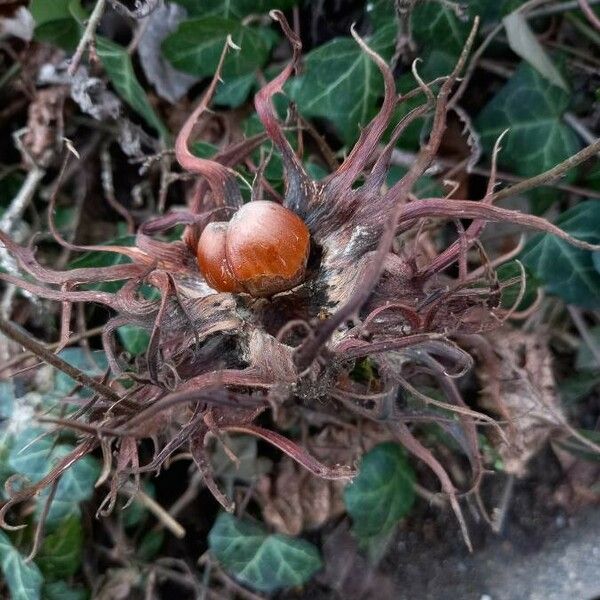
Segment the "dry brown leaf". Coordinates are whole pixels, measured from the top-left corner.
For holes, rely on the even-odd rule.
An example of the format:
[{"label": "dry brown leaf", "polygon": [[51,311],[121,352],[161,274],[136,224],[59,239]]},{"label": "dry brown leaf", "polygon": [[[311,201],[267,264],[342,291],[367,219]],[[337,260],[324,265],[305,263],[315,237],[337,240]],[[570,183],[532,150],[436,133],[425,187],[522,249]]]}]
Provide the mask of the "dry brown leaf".
[{"label": "dry brown leaf", "polygon": [[517,330],[512,330],[505,326],[501,330],[488,334],[487,338],[497,360],[496,364],[492,365],[485,361],[478,366],[478,375],[483,382],[482,404],[499,415],[503,421],[502,426],[509,444],[499,440],[498,447],[506,472],[520,476],[524,475],[528,461],[543,447],[551,433],[565,421],[559,402],[552,367],[552,358],[546,337],[538,333],[527,333]]},{"label": "dry brown leaf", "polygon": [[[275,474],[262,477],[257,487],[257,498],[261,506],[264,520],[278,532],[290,535],[297,535],[304,530],[320,527],[327,521],[344,513],[345,509],[342,494],[346,482],[338,480],[333,481],[319,479],[308,473],[288,457],[283,457]],[[306,444],[311,453],[317,458],[328,464],[354,465],[360,456],[378,443],[390,439],[389,435],[372,423],[365,422],[361,430],[353,426],[329,425],[307,440]]]},{"label": "dry brown leaf", "polygon": [[339,482],[326,481],[312,476],[305,471],[289,458],[285,457],[281,462],[277,474],[273,478],[266,476],[260,479],[257,489],[257,493],[265,521],[278,532],[290,535],[297,535],[305,529],[315,528],[325,523],[328,519],[343,513],[344,509],[341,497]]},{"label": "dry brown leaf", "polygon": [[64,128],[63,111],[64,103],[69,90],[63,86],[54,86],[45,89],[37,90],[35,99],[29,106],[28,115],[27,130],[22,140],[24,147],[36,163],[43,167],[47,167],[60,155]]},{"label": "dry brown leaf", "polygon": [[552,444],[553,450],[559,461],[566,477],[566,481],[559,486],[554,495],[556,502],[569,512],[574,513],[589,505],[600,504],[600,462],[596,460],[586,460],[557,443]]}]

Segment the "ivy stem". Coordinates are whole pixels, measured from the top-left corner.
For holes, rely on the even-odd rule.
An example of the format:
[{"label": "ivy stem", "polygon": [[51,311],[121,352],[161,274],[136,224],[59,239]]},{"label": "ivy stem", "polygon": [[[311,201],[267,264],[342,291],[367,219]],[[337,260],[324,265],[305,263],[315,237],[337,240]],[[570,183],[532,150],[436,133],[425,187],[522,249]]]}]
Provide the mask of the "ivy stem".
[{"label": "ivy stem", "polygon": [[503,189],[497,192],[491,196],[491,202],[493,203],[505,198],[517,195],[552,182],[565,174],[571,169],[597,154],[600,150],[600,137],[595,142],[584,148],[580,151],[554,167],[538,175]]},{"label": "ivy stem", "polygon": [[75,52],[72,58],[69,66],[67,72],[69,76],[73,76],[79,65],[85,51],[91,42],[95,34],[96,29],[104,12],[106,4],[106,0],[97,0],[96,4],[87,23],[83,34],[79,42]]},{"label": "ivy stem", "polygon": [[120,396],[109,387],[91,377],[82,371],[73,366],[49,350],[42,344],[22,329],[7,320],[0,318],[0,331],[7,337],[11,339],[39,357],[49,364],[67,375],[80,384],[93,390],[102,396],[112,401],[116,402],[120,400]]}]

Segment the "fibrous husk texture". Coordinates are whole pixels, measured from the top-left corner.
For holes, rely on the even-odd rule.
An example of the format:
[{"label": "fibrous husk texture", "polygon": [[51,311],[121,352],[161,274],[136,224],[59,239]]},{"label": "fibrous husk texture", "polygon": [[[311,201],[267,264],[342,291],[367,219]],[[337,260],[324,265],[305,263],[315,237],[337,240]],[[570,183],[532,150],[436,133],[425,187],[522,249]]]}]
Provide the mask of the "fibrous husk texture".
[{"label": "fibrous husk texture", "polygon": [[[459,516],[455,487],[438,460],[414,436],[406,422],[443,416],[442,426],[458,436],[471,462],[474,489],[481,476],[476,425],[491,419],[466,407],[454,380],[471,368],[472,358],[456,341],[499,327],[508,315],[499,305],[501,288],[477,240],[486,222],[509,222],[555,234],[581,247],[588,247],[540,218],[493,206],[494,174],[483,199],[415,198],[411,190],[437,155],[455,82],[462,70],[473,34],[454,71],[432,88],[416,77],[422,103],[397,123],[390,123],[394,110],[405,98],[396,94],[393,75],[385,62],[355,34],[356,41],[380,70],[386,86],[381,108],[337,170],[318,182],[311,179],[285,135],[271,102],[300,63],[301,44],[280,13],[274,13],[293,48],[293,61],[255,95],[255,108],[266,133],[230,146],[210,160],[196,158],[188,149],[193,126],[207,107],[218,82],[218,73],[178,136],[175,151],[182,168],[199,176],[188,210],[165,214],[138,227],[135,247],[78,247],[68,243],[53,231],[58,242],[74,250],[98,250],[126,255],[132,262],[109,267],[57,271],[39,264],[32,249],[21,247],[1,232],[0,238],[26,276],[0,275],[2,279],[40,296],[63,303],[62,342],[67,342],[72,305],[79,302],[101,304],[113,311],[101,337],[111,365],[107,381],[120,398],[118,402],[98,394],[59,425],[75,428],[82,436],[80,445],[39,484],[16,492],[1,511],[2,522],[8,508],[53,481],[78,458],[100,447],[105,463],[103,478],[112,480],[103,511],[112,510],[120,486],[146,472],[156,472],[179,449],[190,452],[216,499],[229,510],[232,504],[215,483],[205,445],[210,433],[220,439],[224,432],[252,434],[276,446],[315,476],[332,480],[351,478],[354,464],[324,460],[266,425],[278,420],[283,410],[296,417],[306,410],[349,422],[368,421],[399,441],[434,471]],[[218,293],[207,285],[197,266],[195,247],[201,232],[208,222],[227,220],[243,202],[234,167],[267,138],[282,155],[286,186],[283,204],[298,214],[309,226],[313,248],[305,281],[299,287],[266,300],[242,294]],[[385,185],[392,150],[408,124],[428,114],[432,120],[430,135],[407,174],[390,188]],[[116,353],[115,330],[126,323],[148,329],[151,340],[144,360],[125,365]],[[432,220],[456,222],[459,238],[436,256],[425,259],[420,252],[421,227]],[[141,465],[137,449],[144,438],[154,440],[154,458]],[[165,242],[157,236],[182,223],[187,227],[182,241]],[[89,283],[126,281],[116,293],[90,290]],[[474,271],[467,269],[467,252],[477,245],[484,265]],[[442,395],[424,395],[413,381],[425,377]],[[147,300],[140,291],[148,284],[160,292],[159,300]],[[252,195],[260,198],[264,181],[258,172]],[[393,125],[390,139],[380,152],[384,132]],[[357,374],[361,365],[369,367],[370,377]],[[458,264],[457,275],[451,277],[446,270]],[[460,219],[471,220],[466,229]]]}]

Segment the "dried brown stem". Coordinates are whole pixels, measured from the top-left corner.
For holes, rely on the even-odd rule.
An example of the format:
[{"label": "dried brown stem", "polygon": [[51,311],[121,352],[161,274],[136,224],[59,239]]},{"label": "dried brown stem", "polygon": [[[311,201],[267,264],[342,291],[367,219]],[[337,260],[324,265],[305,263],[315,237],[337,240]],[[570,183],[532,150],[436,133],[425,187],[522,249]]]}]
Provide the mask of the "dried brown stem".
[{"label": "dried brown stem", "polygon": [[97,381],[82,371],[71,365],[49,350],[43,345],[19,327],[1,318],[0,319],[0,331],[5,335],[42,359],[49,364],[67,375],[80,384],[93,390],[102,396],[115,402],[119,400],[119,395],[109,387]]}]

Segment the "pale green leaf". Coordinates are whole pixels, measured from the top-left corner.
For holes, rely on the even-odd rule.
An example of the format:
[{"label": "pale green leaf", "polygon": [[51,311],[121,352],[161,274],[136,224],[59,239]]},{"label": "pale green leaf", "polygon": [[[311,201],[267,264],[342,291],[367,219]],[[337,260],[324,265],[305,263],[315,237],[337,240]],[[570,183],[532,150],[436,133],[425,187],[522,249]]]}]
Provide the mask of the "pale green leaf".
[{"label": "pale green leaf", "polygon": [[70,18],[71,15],[69,9],[70,0],[31,0],[29,7],[29,10],[37,26],[38,25],[53,21]]},{"label": "pale green leaf", "polygon": [[361,462],[359,474],[344,490],[344,499],[347,509],[353,520],[353,530],[360,539],[383,535],[393,529],[400,519],[409,512],[413,504],[415,496],[414,488],[415,478],[414,472],[407,460],[404,452],[400,446],[392,442],[380,444],[364,455]]},{"label": "pale green leaf", "polygon": [[43,578],[37,566],[32,563],[26,563],[24,559],[19,552],[15,549],[7,535],[2,531],[0,531],[0,566],[3,573],[6,584],[10,592],[10,600],[39,600]]},{"label": "pale green leaf", "polygon": [[[47,435],[40,437],[43,430],[33,427],[24,430],[15,436],[14,441],[10,450],[7,463],[11,470],[27,478],[30,482],[35,483],[44,477],[60,459],[73,450],[73,446],[65,444],[54,445],[54,437]],[[94,485],[100,473],[100,466],[98,461],[95,457],[88,455],[80,459],[67,469],[60,478],[50,510],[47,517],[47,524],[50,531],[61,519],[79,513],[79,503],[90,498],[94,490]],[[36,497],[37,505],[36,509],[38,516],[42,510],[50,490],[46,488]]]},{"label": "pale green leaf", "polygon": [[[105,351],[97,350],[88,352],[81,348],[77,347],[63,349],[59,354],[61,358],[74,367],[82,371],[87,375],[95,377],[102,376],[108,367],[108,362]],[[70,393],[77,384],[72,378],[61,371],[57,370],[55,380],[55,393],[59,395],[65,395]],[[91,395],[92,391],[87,388],[82,388],[79,395]]]},{"label": "pale green leaf", "polygon": [[42,594],[43,600],[87,600],[89,596],[88,592],[81,587],[74,587],[70,586],[64,581],[59,581],[55,582],[45,583],[43,587]]},{"label": "pale green leaf", "polygon": [[32,427],[23,430],[16,435],[13,442],[7,462],[12,471],[25,477],[31,482],[36,482],[46,475],[49,470],[51,457],[52,445],[52,438],[48,436],[39,437],[44,433],[43,429]]},{"label": "pale green leaf", "polygon": [[96,42],[96,51],[112,84],[120,96],[164,138],[169,138],[169,132],[156,113],[149,101],[145,91],[137,80],[130,57],[125,48],[105,38],[97,37]]},{"label": "pale green leaf", "polygon": [[[522,262],[531,269],[537,278],[543,282],[548,293],[561,297],[565,302],[576,304],[589,309],[596,309],[600,307],[600,273],[595,269],[592,252],[580,249],[550,234],[544,234],[533,237],[523,251]],[[596,244],[600,243],[600,203],[596,200],[589,200],[580,203],[567,211],[556,221],[556,225],[577,239]]]},{"label": "pale green leaf", "polygon": [[209,547],[216,558],[225,569],[239,581],[257,590],[265,592],[273,592],[279,589],[294,587],[306,583],[322,565],[318,551],[313,545],[303,540],[279,534],[269,534],[259,525],[238,519],[228,513],[220,513],[209,534]]},{"label": "pale green leaf", "polygon": [[[519,176],[529,177],[549,169],[576,153],[580,148],[580,143],[575,133],[563,121],[562,117],[569,103],[569,95],[540,75],[532,67],[522,62],[514,75],[483,109],[475,122],[485,149],[490,152],[499,136],[508,128],[508,133],[503,140],[498,162]],[[577,173],[572,169],[565,178],[570,181]]]},{"label": "pale green leaf", "polygon": [[415,5],[411,15],[412,34],[420,49],[426,53],[433,48],[440,51],[444,51],[454,56],[458,56],[462,50],[471,28],[472,23],[467,20],[462,20],[458,18],[455,12],[448,4],[439,2],[420,2]]},{"label": "pale green leaf", "polygon": [[[79,503],[91,498],[94,491],[94,486],[100,474],[100,464],[95,457],[89,455],[80,459],[69,468],[62,476],[58,484],[55,495],[46,519],[47,526],[49,531],[53,530],[62,521],[70,517],[80,514]],[[56,447],[52,454],[53,461],[59,460],[74,448],[63,444]],[[40,515],[49,492],[48,488],[41,492],[37,500],[36,515]]]},{"label": "pale green leaf", "polygon": [[573,403],[588,396],[596,387],[600,386],[600,372],[597,365],[594,370],[576,374],[561,381],[558,387],[560,398],[565,403]]},{"label": "pale green leaf", "polygon": [[214,103],[232,108],[238,107],[244,103],[248,97],[253,87],[256,83],[256,77],[254,73],[248,73],[248,74],[235,77],[226,78],[219,86],[214,98]]},{"label": "pale green leaf", "polygon": [[41,548],[36,557],[36,562],[46,579],[53,580],[71,577],[79,570],[82,558],[83,540],[83,531],[80,518],[76,515],[60,522],[60,526],[51,533],[45,535]]},{"label": "pale green leaf", "polygon": [[526,61],[542,75],[555,85],[568,92],[568,86],[560,72],[554,64],[544,48],[540,43],[530,27],[522,12],[513,12],[506,16],[503,20],[504,27],[506,31],[510,48],[521,58]]},{"label": "pale green leaf", "polygon": [[[344,142],[351,143],[358,137],[361,126],[365,126],[377,112],[379,100],[383,93],[383,79],[373,61],[364,53],[353,38],[336,38],[312,51],[305,57],[304,74],[290,90],[302,114],[308,117],[323,117],[333,122]],[[385,57],[389,57],[393,49],[393,41],[389,37],[390,27],[378,31],[368,42],[372,48]]]},{"label": "pale green leaf", "polygon": [[268,57],[270,47],[265,36],[257,28],[243,25],[239,21],[217,17],[207,17],[182,21],[176,30],[163,41],[162,48],[163,54],[176,69],[201,77],[211,77],[214,73],[228,35],[232,36],[233,41],[241,50],[229,50],[223,66],[222,75],[224,79],[248,74],[263,66]]},{"label": "pale green leaf", "polygon": [[[576,369],[580,371],[595,371],[600,374],[600,366],[597,360],[589,346],[583,339],[576,358]],[[595,344],[596,348],[600,348],[600,326],[596,326],[589,329],[589,334],[591,339]]]},{"label": "pale green leaf", "polygon": [[150,334],[148,330],[134,325],[123,325],[116,330],[127,352],[135,356],[143,354],[147,349],[150,338]]}]

